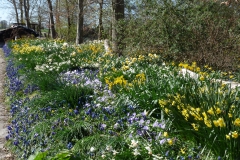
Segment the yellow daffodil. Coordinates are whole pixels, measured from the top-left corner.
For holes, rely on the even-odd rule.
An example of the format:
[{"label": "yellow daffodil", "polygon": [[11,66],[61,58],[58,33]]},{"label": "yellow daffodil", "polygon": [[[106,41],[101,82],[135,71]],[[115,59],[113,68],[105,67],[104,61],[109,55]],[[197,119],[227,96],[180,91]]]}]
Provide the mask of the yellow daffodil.
[{"label": "yellow daffodil", "polygon": [[169,109],[168,108],[164,108],[165,113],[168,114],[169,113]]},{"label": "yellow daffodil", "polygon": [[184,68],[188,68],[188,64],[183,64],[182,67]]},{"label": "yellow daffodil", "polygon": [[189,117],[188,111],[185,109],[183,109],[182,111],[182,115],[185,117],[186,121]]},{"label": "yellow daffodil", "polygon": [[213,108],[211,108],[206,112],[209,113],[207,114],[214,115],[214,113]]},{"label": "yellow daffodil", "polygon": [[221,128],[226,126],[226,125],[223,118],[219,118],[218,120],[214,120],[213,122],[216,127],[221,127]]},{"label": "yellow daffodil", "polygon": [[194,123],[190,124],[192,125],[195,131],[198,131],[199,125],[198,125]]},{"label": "yellow daffodil", "polygon": [[129,66],[125,65],[123,67],[122,65],[122,70],[127,71],[125,70],[129,70]]},{"label": "yellow daffodil", "polygon": [[202,112],[202,114],[205,120],[206,119],[207,121],[208,118],[206,112]]},{"label": "yellow daffodil", "polygon": [[240,118],[238,118],[234,121],[234,125],[239,127],[240,125]]},{"label": "yellow daffodil", "polygon": [[219,123],[220,128],[221,127],[225,127],[226,125],[223,118],[220,118],[218,119]]},{"label": "yellow daffodil", "polygon": [[230,135],[226,135],[226,139],[230,139]]},{"label": "yellow daffodil", "polygon": [[181,148],[180,151],[182,154],[185,154],[185,148]]},{"label": "yellow daffodil", "polygon": [[124,75],[120,76],[114,79],[114,84],[117,84],[125,86],[127,84],[127,80],[125,80],[123,76]]},{"label": "yellow daffodil", "polygon": [[201,70],[198,66],[196,69],[196,72],[200,72]]},{"label": "yellow daffodil", "polygon": [[169,146],[170,145],[174,144],[173,143],[173,140],[172,139],[168,139]]},{"label": "yellow daffodil", "polygon": [[216,107],[218,108],[214,108],[216,109],[216,113],[219,114],[222,112],[220,108]]},{"label": "yellow daffodil", "polygon": [[192,70],[190,71],[194,71],[194,67],[190,66],[189,65],[187,69]]},{"label": "yellow daffodil", "polygon": [[216,127],[220,126],[219,125],[218,121],[216,120],[214,120],[213,123],[215,126]]},{"label": "yellow daffodil", "polygon": [[133,81],[134,82],[135,82],[139,85],[140,85],[146,81],[146,78],[144,73],[139,73],[139,75],[138,73]]},{"label": "yellow daffodil", "polygon": [[200,76],[199,80],[202,81],[204,81],[205,77],[204,79],[204,76]]},{"label": "yellow daffodil", "polygon": [[211,128],[212,126],[212,124],[210,120],[205,119],[204,122],[207,127]]},{"label": "yellow daffodil", "polygon": [[197,66],[197,63],[196,62],[192,62],[192,66],[195,67]]},{"label": "yellow daffodil", "polygon": [[163,100],[159,100],[159,103],[161,107],[164,107],[167,103],[167,101],[162,99]]},{"label": "yellow daffodil", "polygon": [[183,67],[183,63],[179,63],[178,67],[179,65],[179,67]]},{"label": "yellow daffodil", "polygon": [[239,136],[237,131],[233,131],[235,132],[232,132],[231,136],[232,134],[232,138],[236,139],[237,137],[238,139],[238,135]]},{"label": "yellow daffodil", "polygon": [[163,135],[164,137],[168,137],[168,132],[164,132]]}]

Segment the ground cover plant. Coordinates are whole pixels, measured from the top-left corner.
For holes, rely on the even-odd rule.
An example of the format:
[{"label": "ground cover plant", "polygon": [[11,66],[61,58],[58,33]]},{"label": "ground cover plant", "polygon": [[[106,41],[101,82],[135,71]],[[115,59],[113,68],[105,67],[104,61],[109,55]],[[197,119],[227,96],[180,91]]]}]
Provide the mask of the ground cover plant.
[{"label": "ground cover plant", "polygon": [[166,55],[162,57],[167,60],[196,62],[202,65],[209,65],[216,70],[234,71],[239,73],[239,61],[238,57],[239,49],[239,3],[236,1],[218,1],[214,0],[204,1],[163,0],[165,1],[145,0],[140,0],[136,2],[137,9],[132,11],[134,15],[124,21],[124,42],[126,45],[126,54],[143,53],[154,52],[158,54]]},{"label": "ground cover plant", "polygon": [[[199,68],[196,63],[189,64],[181,63],[177,65],[173,63],[164,63],[161,56],[152,53],[130,57],[118,57],[109,52],[105,52],[102,41],[94,41],[79,45],[72,45],[59,40],[50,41],[44,40],[21,40],[13,41],[4,46],[4,51],[8,61],[6,91],[7,101],[11,115],[11,123],[8,127],[8,146],[18,159],[152,159],[239,159],[239,128],[240,124],[239,109],[239,88],[232,89],[228,86],[213,80],[221,77],[224,73],[212,71],[208,73],[209,67]],[[199,74],[197,78],[192,78],[188,75],[184,75],[179,71],[183,68],[187,68]]]}]

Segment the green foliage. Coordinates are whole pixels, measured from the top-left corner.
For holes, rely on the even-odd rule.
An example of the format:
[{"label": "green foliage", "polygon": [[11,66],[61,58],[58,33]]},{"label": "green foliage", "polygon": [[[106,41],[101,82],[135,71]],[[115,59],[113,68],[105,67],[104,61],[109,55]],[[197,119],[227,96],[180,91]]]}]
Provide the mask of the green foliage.
[{"label": "green foliage", "polygon": [[[232,135],[234,131],[238,131],[238,127],[233,124],[234,118],[231,113],[238,115],[238,111],[234,110],[236,105],[237,107],[239,102],[235,100],[239,95],[239,90],[230,90],[228,86],[223,85],[216,83],[212,83],[210,79],[206,79],[202,82],[192,80],[187,78],[186,81],[181,83],[182,85],[181,89],[171,96],[170,95],[165,98],[165,102],[159,101],[160,105],[165,109],[166,115],[168,118],[173,120],[172,122],[175,127],[180,131],[179,134],[184,136],[195,137],[195,141],[198,143],[205,144],[207,148],[211,150],[213,154],[230,159],[235,159],[239,156],[236,151],[240,148],[239,144]],[[225,138],[228,134],[231,138]],[[187,132],[183,131],[183,127]],[[204,135],[208,135],[207,139]]]},{"label": "green foliage", "polygon": [[237,70],[238,60],[237,60],[239,49],[239,24],[238,5],[240,4],[234,3],[231,5],[235,7],[227,6],[214,1],[183,1],[179,0],[175,1],[168,0],[157,2],[159,1],[146,1],[142,0],[138,7],[143,9],[138,10],[135,17],[129,20],[126,20],[125,43],[127,47],[127,54],[132,54],[157,53],[163,55],[166,61],[183,61],[196,62],[200,65],[204,65],[208,64],[216,69],[227,70]]},{"label": "green foliage", "polygon": [[[58,152],[54,157],[50,158],[50,159],[53,160],[78,160],[82,157],[78,157],[74,156],[71,150],[62,150]],[[32,155],[27,159],[30,160],[43,160],[47,159],[46,160],[49,159],[49,158],[47,158],[47,152],[38,152],[34,155]]]},{"label": "green foliage", "polygon": [[46,159],[47,153],[48,152],[36,152],[36,154],[35,155],[31,155],[28,159],[29,160],[42,160]]},{"label": "green foliage", "polygon": [[[180,159],[184,158],[201,159],[214,159],[218,156],[231,159],[237,158],[239,147],[237,141],[239,137],[238,107],[239,91],[215,81],[216,75],[220,78],[221,73],[212,71],[209,75],[194,64],[190,65],[180,63],[179,66],[162,63],[161,57],[155,54],[139,55],[131,57],[117,57],[108,52],[102,54],[102,43],[93,43],[76,46],[62,43],[57,41],[42,43],[32,41],[32,43],[44,46],[44,62],[40,61],[35,64],[40,66],[32,70],[27,66],[18,70],[19,76],[24,84],[23,90],[16,95],[10,89],[9,99],[11,104],[12,124],[8,127],[10,136],[9,140],[12,151],[21,159],[31,158],[60,159],[102,159],[106,158],[125,159],[169,159],[173,158]],[[199,76],[194,79],[182,74],[180,66],[198,72]],[[21,48],[17,48],[11,58],[16,61],[22,56],[31,57],[35,53],[21,54]],[[48,61],[48,57],[52,58],[51,62],[58,62],[62,64],[70,63],[57,70],[55,64]],[[31,89],[31,84],[35,84],[41,89]],[[15,86],[15,78],[11,78],[11,85]],[[41,68],[47,64],[47,68]],[[61,52],[56,55],[56,51]]]},{"label": "green foliage", "polygon": [[57,81],[57,76],[59,76],[55,73],[50,74],[50,76],[46,76],[46,74],[39,73],[33,72],[29,72],[27,76],[28,78],[27,77],[26,81],[32,82],[39,87],[40,90],[45,91],[50,91],[55,90],[64,86],[64,84],[62,84],[58,79]]},{"label": "green foliage", "polygon": [[82,157],[75,157],[71,151],[69,150],[64,150],[60,151],[54,158],[51,158],[51,160],[77,160],[81,158]]},{"label": "green foliage", "polygon": [[67,27],[62,27],[57,29],[58,35],[61,39],[65,39],[65,41],[70,42],[75,42],[76,36],[76,25],[74,24],[75,25],[71,25],[70,28],[66,26]]}]

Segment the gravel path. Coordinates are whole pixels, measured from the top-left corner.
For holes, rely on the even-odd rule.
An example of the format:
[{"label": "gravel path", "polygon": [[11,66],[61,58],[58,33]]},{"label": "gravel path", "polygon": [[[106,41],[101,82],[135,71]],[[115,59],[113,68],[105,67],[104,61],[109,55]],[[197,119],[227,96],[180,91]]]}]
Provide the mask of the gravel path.
[{"label": "gravel path", "polygon": [[2,48],[3,44],[0,44],[0,160],[11,160],[15,159],[11,156],[11,154],[7,152],[6,148],[4,146],[5,142],[6,144],[6,140],[5,138],[7,134],[7,128],[8,118],[8,113],[5,107],[4,102],[4,95],[5,95],[4,91],[4,87],[6,68],[6,64],[3,51]]}]

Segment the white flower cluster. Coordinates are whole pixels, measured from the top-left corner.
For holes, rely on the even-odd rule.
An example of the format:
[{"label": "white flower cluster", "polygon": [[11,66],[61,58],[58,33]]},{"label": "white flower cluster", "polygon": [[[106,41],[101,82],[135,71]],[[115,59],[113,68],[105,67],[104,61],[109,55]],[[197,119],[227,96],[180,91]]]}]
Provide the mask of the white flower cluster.
[{"label": "white flower cluster", "polygon": [[[59,71],[59,70],[61,67],[62,66],[67,64],[68,65],[70,64],[70,60],[68,61],[57,63],[58,62],[51,63],[51,65],[48,64],[36,65],[35,70],[37,71],[46,72]],[[49,61],[51,61],[50,59]]]}]

